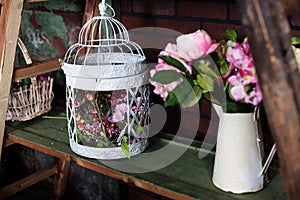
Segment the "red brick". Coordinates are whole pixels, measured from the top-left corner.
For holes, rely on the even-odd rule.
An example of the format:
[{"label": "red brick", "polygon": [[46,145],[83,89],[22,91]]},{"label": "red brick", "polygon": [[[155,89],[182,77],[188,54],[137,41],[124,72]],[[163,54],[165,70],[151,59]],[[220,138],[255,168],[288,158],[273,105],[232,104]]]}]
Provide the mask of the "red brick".
[{"label": "red brick", "polygon": [[227,15],[227,7],[226,3],[219,3],[201,2],[193,1],[179,0],[178,3],[178,15],[180,16],[198,18],[220,19],[226,19]]},{"label": "red brick", "polygon": [[131,12],[131,9],[130,0],[121,0],[121,4],[120,9],[121,7],[121,12]]},{"label": "red brick", "polygon": [[300,26],[300,13],[296,13],[296,12],[292,14],[290,22],[291,22],[291,25],[296,26]]},{"label": "red brick", "polygon": [[162,0],[164,1],[158,0],[150,0],[152,1],[146,0],[133,0],[133,12],[138,13],[143,13],[157,15],[167,15],[171,16],[175,14],[175,1],[173,0]]},{"label": "red brick", "polygon": [[182,33],[189,33],[194,32],[199,29],[200,25],[200,22],[185,21],[169,19],[157,19],[155,22],[156,26],[159,27],[167,28],[178,31]]},{"label": "red brick", "polygon": [[156,49],[163,50],[167,44],[168,43],[174,43],[176,39],[181,33],[168,29],[161,28],[157,27],[147,27],[143,29],[134,29],[131,31],[129,31],[130,35],[132,35],[132,40],[139,44],[143,49]]},{"label": "red brick", "polygon": [[150,18],[142,17],[144,18],[140,17],[127,16],[123,16],[122,15],[121,20],[124,25],[128,30],[131,29],[143,27],[146,27],[153,26],[152,19]]},{"label": "red brick", "polygon": [[199,104],[200,104],[201,115],[210,116],[212,112],[213,109],[210,102],[208,100],[204,99],[202,99]]},{"label": "red brick", "polygon": [[224,36],[226,29],[233,29],[237,31],[238,35],[238,40],[240,40],[244,38],[245,36],[245,34],[243,30],[243,27],[239,25],[226,24],[210,23],[203,23],[203,29],[206,30],[209,35],[215,40],[219,40],[226,39]]},{"label": "red brick", "polygon": [[290,35],[293,37],[300,37],[300,31],[298,30],[291,30]]},{"label": "red brick", "polygon": [[63,39],[60,38],[56,36],[55,35],[52,39],[53,46],[59,53],[59,57],[62,57],[60,58],[64,57],[65,53],[66,53],[67,49],[64,43]]},{"label": "red brick", "polygon": [[230,11],[229,9],[229,16],[230,14],[229,18],[232,20],[241,20],[241,18],[239,8],[237,3],[231,3],[229,7]]}]

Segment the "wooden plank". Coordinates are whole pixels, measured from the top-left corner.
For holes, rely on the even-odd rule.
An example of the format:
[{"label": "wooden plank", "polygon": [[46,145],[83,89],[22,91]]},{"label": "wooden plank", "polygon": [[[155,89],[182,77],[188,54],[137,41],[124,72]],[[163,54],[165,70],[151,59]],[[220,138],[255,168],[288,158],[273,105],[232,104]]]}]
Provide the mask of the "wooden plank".
[{"label": "wooden plank", "polygon": [[[64,152],[62,152],[57,149],[52,149],[50,145],[50,148],[48,144],[48,146],[42,145],[40,143],[42,141],[45,143],[54,144],[53,141],[48,139],[42,138],[38,136],[30,134],[26,134],[26,132],[22,131],[18,132],[22,134],[24,133],[28,137],[30,137],[26,139],[21,137],[16,137],[16,136],[12,134],[8,134],[7,140],[10,142],[17,143],[36,150],[39,151],[43,152],[47,154],[55,157],[64,159],[68,161],[71,160],[70,156]],[[31,140],[35,141],[40,140],[39,143],[32,143],[30,140]]]},{"label": "wooden plank", "polygon": [[55,174],[57,174],[58,171],[57,166],[55,166],[48,169],[44,169],[36,172],[24,178],[5,187],[1,189],[0,190],[0,198],[3,199],[7,198],[8,197],[37,183]]},{"label": "wooden plank", "polygon": [[25,0],[26,3],[30,3],[39,2],[44,2],[49,0]]},{"label": "wooden plank", "polygon": [[84,24],[94,16],[94,12],[96,7],[97,7],[96,5],[96,1],[98,0],[86,0],[84,15],[83,17],[82,24]]},{"label": "wooden plank", "polygon": [[242,19],[250,44],[256,67],[259,77],[261,88],[263,92],[265,109],[272,134],[277,144],[280,162],[283,173],[286,192],[289,199],[293,200],[299,199],[300,191],[300,141],[299,137],[300,131],[300,78],[296,63],[290,43],[290,26],[284,9],[281,1],[265,0],[246,0],[244,1],[239,1],[242,15]]},{"label": "wooden plank", "polygon": [[[68,135],[65,120],[37,118],[29,122],[19,123],[10,122],[6,125],[10,127],[8,135],[8,139],[13,139],[14,142],[24,144],[31,148],[40,150],[45,153],[60,158],[66,158],[80,166],[90,169],[97,172],[136,186],[163,196],[174,199],[213,199],[218,200],[229,199],[233,200],[238,199],[249,199],[256,200],[277,198],[284,199],[284,190],[280,171],[275,168],[277,163],[273,162],[270,169],[270,176],[271,181],[266,188],[257,193],[241,195],[236,195],[224,192],[213,186],[212,179],[212,169],[214,160],[214,156],[211,152],[203,159],[198,158],[199,151],[195,148],[189,148],[180,158],[170,165],[160,170],[144,173],[129,174],[109,167],[100,161],[95,159],[88,159],[73,153],[70,148]],[[169,140],[163,140],[157,136],[151,138],[150,144],[148,151],[165,146]],[[121,159],[117,161],[112,161],[120,165],[127,160]],[[172,143],[177,148],[182,148],[178,144]]]},{"label": "wooden plank", "polygon": [[0,86],[1,84],[0,91],[0,161],[1,159],[1,154],[2,150],[4,133],[7,108],[8,99],[9,95],[12,76],[14,65],[15,54],[19,30],[21,19],[21,13],[23,5],[23,0],[7,0],[2,2],[0,21],[0,36],[1,34],[0,41]]},{"label": "wooden plank", "polygon": [[54,194],[54,198],[57,199],[61,198],[64,194],[66,187],[68,179],[68,177],[70,166],[70,161],[67,161],[63,159],[58,159],[58,174],[54,177],[53,186]]},{"label": "wooden plank", "polygon": [[36,62],[31,64],[16,68],[14,71],[13,76],[13,81],[20,80],[24,78],[26,78],[50,72],[57,70],[61,68],[61,65],[58,59],[51,59],[49,60],[42,61],[40,62]]}]

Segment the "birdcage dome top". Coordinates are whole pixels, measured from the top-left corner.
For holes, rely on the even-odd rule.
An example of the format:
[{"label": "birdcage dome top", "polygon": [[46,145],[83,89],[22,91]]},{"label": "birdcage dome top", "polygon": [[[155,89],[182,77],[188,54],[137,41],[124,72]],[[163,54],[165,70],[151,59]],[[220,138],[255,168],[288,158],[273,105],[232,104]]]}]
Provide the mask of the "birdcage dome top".
[{"label": "birdcage dome top", "polygon": [[122,23],[115,19],[114,20],[115,13],[112,7],[105,3],[105,1],[103,1],[99,4],[100,16],[95,16],[84,25],[81,30],[79,34],[78,42],[82,45],[103,46],[110,46],[123,44],[129,42],[129,36],[127,30]]},{"label": "birdcage dome top", "polygon": [[[67,76],[67,83],[77,88],[89,90],[105,90],[126,88],[141,85],[148,83],[149,75],[149,70],[146,65],[146,58],[140,46],[136,43],[130,40],[128,32],[122,23],[113,18],[114,14],[112,7],[105,3],[105,0],[101,0],[103,1],[99,4],[100,16],[96,16],[89,20],[82,28],[79,34],[78,42],[70,47],[66,53],[62,64],[62,68]],[[111,14],[107,14],[109,10],[111,10]]]},{"label": "birdcage dome top", "polygon": [[[129,40],[129,35],[127,30],[122,23],[112,17],[116,16],[113,8],[109,5],[107,5],[104,0],[99,4],[100,16],[96,16],[89,20],[81,29],[78,38],[78,42],[70,47],[67,52],[64,59],[64,63],[69,64],[75,65],[94,66],[113,66],[120,66],[129,64],[140,63],[145,61],[145,57],[143,52],[140,46],[134,42]],[[110,14],[108,14],[110,10]]]}]

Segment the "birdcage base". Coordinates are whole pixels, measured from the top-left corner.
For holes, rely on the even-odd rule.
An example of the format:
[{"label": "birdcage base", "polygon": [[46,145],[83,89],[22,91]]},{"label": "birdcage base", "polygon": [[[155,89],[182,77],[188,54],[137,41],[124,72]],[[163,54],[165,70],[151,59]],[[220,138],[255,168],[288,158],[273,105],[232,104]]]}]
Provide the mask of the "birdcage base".
[{"label": "birdcage base", "polygon": [[[127,158],[126,154],[122,151],[121,147],[104,148],[92,147],[79,144],[74,141],[75,140],[70,139],[70,146],[73,152],[79,155],[86,157],[95,159],[110,160],[116,159]],[[149,141],[147,138],[145,138],[134,144],[131,144],[129,148],[130,148],[130,156],[134,156],[139,154],[141,153],[148,147]]]}]

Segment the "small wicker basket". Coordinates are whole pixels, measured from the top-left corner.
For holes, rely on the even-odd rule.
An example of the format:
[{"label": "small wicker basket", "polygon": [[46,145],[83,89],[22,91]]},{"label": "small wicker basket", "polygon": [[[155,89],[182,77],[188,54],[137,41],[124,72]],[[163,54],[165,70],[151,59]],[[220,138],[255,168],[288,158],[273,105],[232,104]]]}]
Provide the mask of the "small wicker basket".
[{"label": "small wicker basket", "polygon": [[[6,120],[19,121],[24,121],[32,119],[47,112],[51,110],[51,103],[54,97],[52,90],[53,86],[53,78],[49,77],[42,81],[38,81],[36,77],[30,77],[31,82],[32,83],[25,88],[19,87],[18,88],[12,87],[10,93],[8,104],[8,108],[6,118]],[[26,48],[20,38],[18,40],[18,45],[22,53],[27,64],[31,64],[32,61]]]}]

